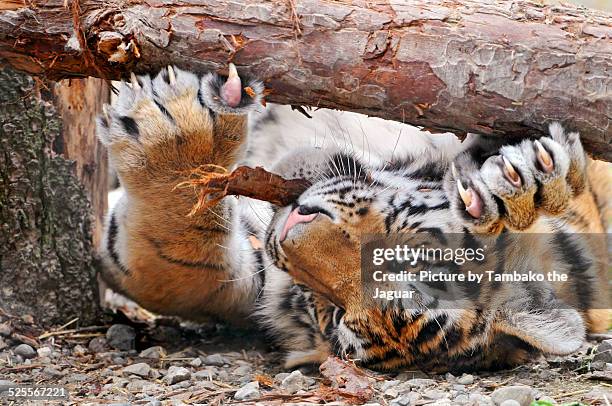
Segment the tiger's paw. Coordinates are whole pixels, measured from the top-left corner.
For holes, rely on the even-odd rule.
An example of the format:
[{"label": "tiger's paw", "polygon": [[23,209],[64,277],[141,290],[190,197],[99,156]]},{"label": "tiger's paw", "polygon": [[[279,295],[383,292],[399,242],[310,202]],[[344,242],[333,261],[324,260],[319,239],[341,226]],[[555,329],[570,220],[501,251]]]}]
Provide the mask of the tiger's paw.
[{"label": "tiger's paw", "polygon": [[259,106],[263,93],[263,87],[260,82],[253,80],[246,81],[240,78],[234,65],[230,64],[229,75],[225,77],[212,72],[201,77],[171,66],[163,69],[152,79],[149,75],[137,76],[132,73],[130,82],[122,82],[116,101],[110,106],[104,106],[104,114],[98,119],[97,134],[102,143],[108,147],[111,164],[116,168],[124,186],[129,190],[131,185],[139,186],[148,180],[172,182],[185,172],[203,165],[215,165],[230,168],[238,159],[247,134],[247,114]]},{"label": "tiger's paw", "polygon": [[537,218],[539,212],[551,215],[559,215],[567,208],[570,199],[584,190],[586,183],[586,158],[577,133],[566,133],[558,123],[550,125],[550,136],[541,138],[537,140],[527,139],[516,145],[507,145],[500,148],[497,154],[490,157],[480,166],[474,161],[469,153],[463,153],[456,158],[446,179],[446,188],[451,201],[451,206],[456,215],[471,229],[480,232],[498,232],[505,226],[514,230],[524,230],[530,227]]}]

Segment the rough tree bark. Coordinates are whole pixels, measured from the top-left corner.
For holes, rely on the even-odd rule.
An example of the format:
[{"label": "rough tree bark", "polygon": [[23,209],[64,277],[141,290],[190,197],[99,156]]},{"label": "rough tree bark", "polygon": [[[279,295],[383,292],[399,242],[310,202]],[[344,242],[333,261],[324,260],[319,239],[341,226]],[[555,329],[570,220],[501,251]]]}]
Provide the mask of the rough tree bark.
[{"label": "rough tree bark", "polygon": [[92,118],[107,98],[108,89],[103,81],[96,79],[73,80],[71,85],[36,82],[30,77],[6,67],[0,69],[0,308],[16,315],[30,314],[42,325],[63,323],[74,317],[80,317],[80,323],[88,324],[100,319],[100,312],[96,279],[94,237],[99,230],[91,216],[92,205],[100,214],[105,210],[107,169],[101,150],[94,145]]},{"label": "rough tree bark", "polygon": [[288,104],[297,104],[344,109],[402,121],[432,129],[491,134],[520,135],[542,132],[551,120],[559,120],[582,133],[587,149],[599,157],[612,161],[612,91],[612,15],[573,6],[547,6],[526,1],[493,0],[387,0],[378,2],[314,0],[255,0],[115,1],[79,0],[28,1],[0,0],[0,47],[0,57],[21,70],[54,78],[89,75],[115,79],[129,71],[147,72],[169,63],[198,71],[225,69],[228,61],[233,61],[243,72],[261,77],[272,91],[267,100]]}]

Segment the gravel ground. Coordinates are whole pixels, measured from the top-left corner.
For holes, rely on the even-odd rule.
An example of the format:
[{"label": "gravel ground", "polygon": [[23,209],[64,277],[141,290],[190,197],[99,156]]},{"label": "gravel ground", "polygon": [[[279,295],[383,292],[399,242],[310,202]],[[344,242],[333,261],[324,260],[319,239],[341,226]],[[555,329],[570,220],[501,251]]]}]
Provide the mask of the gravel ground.
[{"label": "gravel ground", "polygon": [[[260,333],[240,331],[212,323],[198,328],[167,319],[151,318],[145,311],[131,309],[130,313],[145,317],[127,317],[121,311],[109,325],[78,327],[78,321],[49,331],[42,331],[30,316],[17,317],[6,315],[0,309],[0,385],[65,386],[70,394],[70,401],[30,401],[29,404],[117,404],[150,405],[214,404],[313,404],[448,405],[531,405],[570,404],[609,405],[612,400],[612,334],[598,335],[573,356],[534,359],[531,363],[509,371],[459,375],[427,375],[418,371],[384,374],[356,368],[349,363],[332,358],[324,369],[285,371],[281,366],[279,353],[267,343]],[[0,396],[0,404],[10,404],[9,400]]]}]

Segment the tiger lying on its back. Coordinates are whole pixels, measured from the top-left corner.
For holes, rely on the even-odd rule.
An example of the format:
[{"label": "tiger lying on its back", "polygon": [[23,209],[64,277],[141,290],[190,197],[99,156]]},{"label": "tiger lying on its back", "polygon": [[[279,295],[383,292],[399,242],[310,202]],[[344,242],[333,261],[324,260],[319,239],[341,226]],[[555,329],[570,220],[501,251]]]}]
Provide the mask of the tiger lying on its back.
[{"label": "tiger lying on its back", "polygon": [[[459,144],[444,150],[429,138],[430,149],[411,154],[397,153],[385,163],[362,153],[362,158],[337,148],[296,148],[283,155],[271,170],[287,178],[306,177],[313,182],[293,206],[279,207],[245,198],[226,198],[212,209],[193,217],[186,217],[194,203],[193,191],[173,189],[191,169],[210,163],[229,169],[240,163],[257,164],[258,148],[276,154],[269,139],[247,141],[248,113],[259,107],[262,90],[261,83],[209,74],[202,77],[168,67],[153,78],[132,76],[131,85],[123,85],[117,100],[99,120],[98,136],[107,147],[125,192],[109,215],[104,246],[104,277],[112,287],[152,311],[196,320],[213,316],[243,324],[260,324],[287,352],[286,367],[320,362],[333,353],[352,357],[371,367],[392,368],[413,364],[428,369],[469,369],[499,367],[520,363],[538,351],[563,354],[577,350],[587,333],[608,328],[606,247],[582,244],[580,234],[605,232],[597,202],[607,202],[607,196],[595,191],[610,185],[606,173],[592,170],[596,164],[586,158],[577,134],[564,132],[559,125],[550,126],[550,136],[501,146],[499,140],[475,139],[459,153]],[[526,284],[483,286],[480,293],[459,309],[437,308],[435,302],[424,306],[371,306],[362,297],[360,253],[360,236],[367,234],[389,234],[427,230],[447,233],[504,235],[522,231],[556,233],[547,246],[522,246],[507,252],[502,272],[528,268],[534,272],[554,270],[580,274],[579,283],[544,294]],[[287,127],[278,142],[287,144],[295,127]],[[261,121],[251,124],[253,134],[261,134]],[[253,98],[242,89],[248,85],[257,93]],[[412,140],[404,147],[410,152]]]}]

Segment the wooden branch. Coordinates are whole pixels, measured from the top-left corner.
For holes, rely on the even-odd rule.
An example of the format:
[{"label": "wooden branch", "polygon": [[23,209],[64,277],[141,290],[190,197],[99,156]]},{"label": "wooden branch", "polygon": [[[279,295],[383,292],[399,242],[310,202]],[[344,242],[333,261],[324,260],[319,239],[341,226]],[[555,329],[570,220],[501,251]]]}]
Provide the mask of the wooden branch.
[{"label": "wooden branch", "polygon": [[169,2],[165,0],[131,1],[125,0],[86,0],[65,5],[63,0],[17,2],[13,0],[0,0],[0,48],[0,58],[25,71],[54,78],[91,75],[117,79],[130,71],[147,72],[169,63],[197,71],[226,69],[229,60],[238,65],[241,73],[261,77],[272,91],[268,101],[344,109],[405,122],[434,130],[516,136],[542,133],[552,119],[561,121],[571,128],[581,132],[586,149],[598,157],[612,162],[612,76],[612,15],[575,6],[546,6],[530,1],[488,0],[382,0],[374,2],[353,2],[322,0],[225,0]]},{"label": "wooden branch", "polygon": [[189,215],[193,215],[205,208],[213,206],[224,197],[228,195],[244,196],[269,202],[279,206],[285,206],[294,202],[312,183],[304,179],[285,179],[260,167],[253,168],[242,165],[230,173],[223,173],[213,172],[217,167],[212,166],[213,171],[206,170],[206,168],[200,168],[191,173],[191,179],[178,184],[176,188],[195,188],[199,200],[194,205],[193,209]]}]

